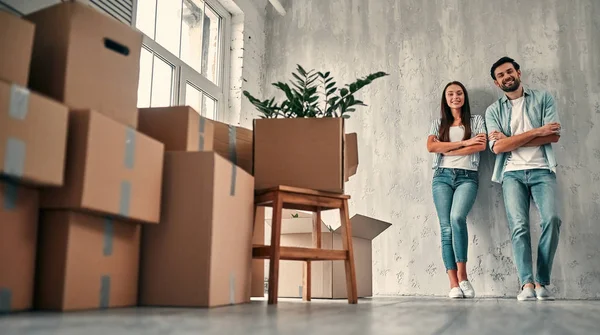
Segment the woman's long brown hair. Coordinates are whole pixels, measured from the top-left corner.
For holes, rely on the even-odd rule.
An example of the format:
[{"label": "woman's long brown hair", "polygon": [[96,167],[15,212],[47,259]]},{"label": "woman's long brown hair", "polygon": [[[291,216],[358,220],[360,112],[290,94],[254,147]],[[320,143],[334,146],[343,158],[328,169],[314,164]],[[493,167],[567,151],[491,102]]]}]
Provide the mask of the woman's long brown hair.
[{"label": "woman's long brown hair", "polygon": [[445,94],[448,87],[452,85],[456,85],[460,86],[464,94],[464,103],[461,109],[461,121],[464,127],[464,140],[471,138],[471,119],[469,99],[467,91],[463,84],[457,81],[452,81],[446,85],[442,93],[441,104],[441,122],[439,132],[439,140],[443,142],[450,142],[449,134],[449,130],[454,121],[454,118],[447,102]]}]

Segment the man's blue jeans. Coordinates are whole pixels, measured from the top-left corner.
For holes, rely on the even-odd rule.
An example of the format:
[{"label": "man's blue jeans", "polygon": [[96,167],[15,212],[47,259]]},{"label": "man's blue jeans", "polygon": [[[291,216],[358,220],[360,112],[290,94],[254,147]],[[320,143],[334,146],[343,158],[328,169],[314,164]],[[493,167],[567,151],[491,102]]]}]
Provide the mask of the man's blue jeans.
[{"label": "man's blue jeans", "polygon": [[542,230],[538,246],[537,269],[536,282],[542,285],[549,285],[553,261],[559,240],[559,232],[562,221],[558,215],[555,202],[556,184],[556,174],[547,169],[534,169],[505,172],[502,184],[504,201],[510,230],[514,257],[520,281],[522,286],[534,282],[529,217],[530,201],[531,197],[539,210]]},{"label": "man's blue jeans", "polygon": [[433,198],[441,228],[442,256],[446,270],[457,270],[457,262],[467,262],[468,240],[468,231],[466,222],[466,218],[472,207],[476,198],[478,187],[478,173],[474,171],[459,169],[440,168],[436,170],[432,183],[432,188]]}]

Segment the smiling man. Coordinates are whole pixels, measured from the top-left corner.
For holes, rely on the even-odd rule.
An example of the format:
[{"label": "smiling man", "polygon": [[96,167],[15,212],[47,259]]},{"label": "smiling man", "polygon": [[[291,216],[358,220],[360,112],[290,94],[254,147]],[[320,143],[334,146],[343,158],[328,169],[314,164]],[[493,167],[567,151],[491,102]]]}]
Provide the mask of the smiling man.
[{"label": "smiling man", "polygon": [[[555,203],[556,185],[556,161],[551,144],[559,141],[561,129],[554,99],[549,92],[523,87],[521,80],[521,73],[519,64],[509,57],[503,57],[491,66],[491,75],[496,86],[504,91],[505,95],[487,108],[485,115],[490,148],[496,155],[492,181],[502,184],[503,194],[512,243],[514,259],[517,268],[522,290],[517,297],[518,301],[535,300],[554,300],[546,286],[550,283],[553,259],[558,245],[561,222]],[[539,241],[537,263],[537,275],[534,281],[529,218],[530,198],[534,201],[540,214],[542,232]]]}]

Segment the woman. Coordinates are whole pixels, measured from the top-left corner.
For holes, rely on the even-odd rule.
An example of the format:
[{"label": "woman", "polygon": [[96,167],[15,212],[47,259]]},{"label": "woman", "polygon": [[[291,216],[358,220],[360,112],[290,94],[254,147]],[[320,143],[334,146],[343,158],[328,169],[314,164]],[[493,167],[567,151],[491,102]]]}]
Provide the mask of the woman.
[{"label": "woman", "polygon": [[449,294],[450,298],[471,298],[475,296],[475,292],[467,277],[466,267],[468,244],[468,232],[466,222],[466,218],[474,203],[478,188],[478,178],[479,152],[486,149],[486,131],[483,117],[479,115],[471,116],[467,91],[462,83],[454,81],[447,84],[443,92],[441,100],[441,118],[432,122],[427,142],[428,151],[435,154],[433,167],[435,171],[432,183],[432,191],[435,205],[441,228],[442,256],[449,277],[451,290]]}]

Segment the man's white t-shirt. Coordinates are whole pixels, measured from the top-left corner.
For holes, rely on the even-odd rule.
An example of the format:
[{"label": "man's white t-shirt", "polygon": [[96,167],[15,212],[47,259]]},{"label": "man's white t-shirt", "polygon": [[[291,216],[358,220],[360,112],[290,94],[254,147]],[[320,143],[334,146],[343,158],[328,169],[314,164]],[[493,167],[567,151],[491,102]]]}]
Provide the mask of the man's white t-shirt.
[{"label": "man's white t-shirt", "polygon": [[[534,147],[521,147],[511,152],[508,158],[505,171],[509,171],[533,169],[547,169],[549,168],[540,145]],[[509,100],[512,104],[511,125],[510,123],[512,136],[534,129],[524,109],[524,97],[519,98],[514,100]]]},{"label": "man's white t-shirt", "polygon": [[[471,155],[460,155],[458,156],[443,156],[440,165],[441,168],[446,168],[459,169],[472,170],[476,171],[476,169],[473,169],[471,165]],[[450,142],[458,142],[463,140],[464,134],[464,126],[451,126],[449,134]]]}]

